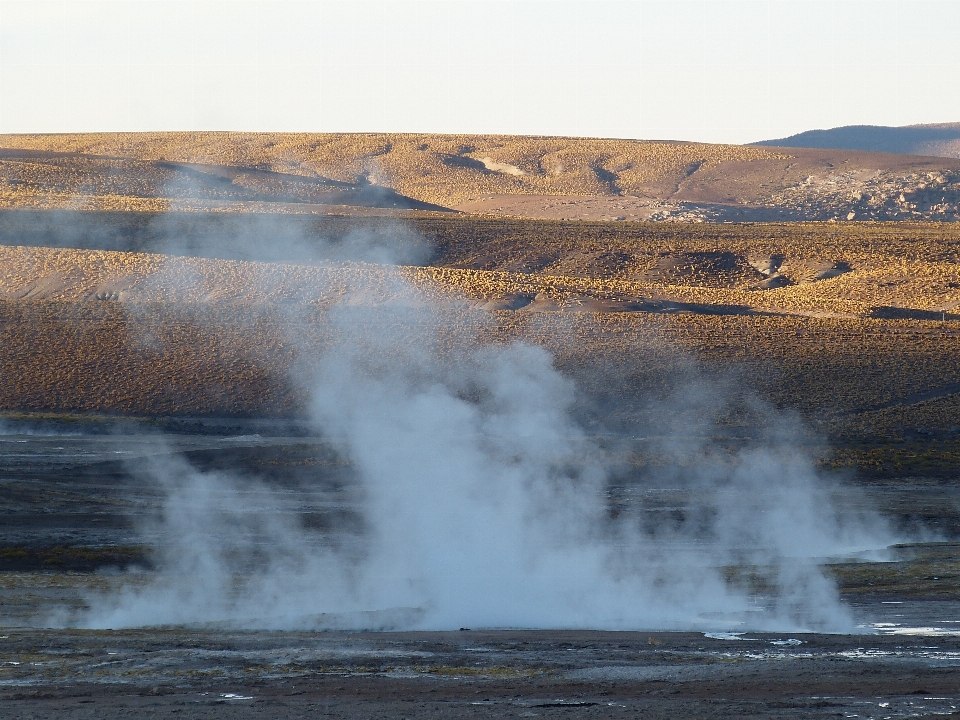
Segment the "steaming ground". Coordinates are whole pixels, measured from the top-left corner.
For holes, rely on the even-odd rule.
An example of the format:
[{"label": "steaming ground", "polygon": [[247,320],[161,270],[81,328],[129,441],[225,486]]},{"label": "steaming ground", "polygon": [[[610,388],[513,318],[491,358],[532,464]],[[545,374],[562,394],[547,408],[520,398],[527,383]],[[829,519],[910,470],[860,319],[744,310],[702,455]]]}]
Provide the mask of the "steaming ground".
[{"label": "steaming ground", "polygon": [[[590,278],[528,277],[550,258],[497,256],[520,274],[394,266],[426,263],[434,249],[400,225],[328,239],[306,235],[280,221],[231,220],[214,248],[198,244],[176,216],[138,218],[162,253],[297,262],[299,266],[54,250],[8,250],[3,279],[15,338],[49,332],[35,347],[57,345],[38,381],[16,396],[72,408],[70,373],[100,362],[92,407],[123,392],[163,397],[162,388],[126,378],[119,368],[154,368],[154,378],[215,402],[235,391],[270,394],[280,386],[255,368],[282,367],[287,395],[273,407],[295,408],[290,397],[305,398],[299,420],[128,417],[115,432],[105,417],[31,416],[41,427],[13,421],[0,433],[0,625],[0,689],[5,715],[39,718],[131,713],[245,716],[529,717],[539,714],[714,717],[909,716],[953,712],[960,706],[956,615],[960,575],[957,546],[919,528],[918,516],[943,521],[944,538],[958,535],[958,493],[951,480],[905,477],[857,483],[815,469],[818,445],[797,420],[750,395],[748,377],[705,378],[691,363],[671,356],[672,393],[659,384],[635,393],[637,368],[656,365],[673,352],[651,341],[630,343],[631,355],[572,378],[557,371],[576,332],[564,333],[570,307],[601,312],[755,312],[731,298],[762,298],[779,313],[783,287],[727,295],[697,287],[703,265],[726,257],[738,284],[763,271],[713,250],[659,254],[652,277],[680,295],[668,301],[612,293],[604,278],[623,258],[579,257]],[[841,292],[858,268],[807,260],[805,249],[782,266]],[[474,307],[479,294],[493,312],[525,311],[519,325],[551,338],[557,356],[521,341]],[[217,312],[238,318],[243,348],[269,362],[249,364],[214,332]],[[951,263],[933,302],[945,327]],[[68,247],[94,229],[82,223],[52,244]],[[906,394],[918,403],[954,390],[947,384]],[[75,325],[78,311],[109,319],[109,328]],[[850,319],[885,309],[842,301]],[[934,311],[908,306],[901,317],[917,323]],[[81,334],[96,350],[70,353]],[[35,311],[46,319],[37,330],[22,320]],[[17,382],[25,371],[14,362],[4,379]],[[607,334],[637,330],[628,324],[604,326]],[[228,408],[268,407],[230,401]],[[478,255],[466,268],[490,264]]]},{"label": "steaming ground", "polygon": [[[1,598],[7,624],[50,624],[49,607],[75,608],[74,622],[106,626],[209,625],[227,627],[302,629],[349,627],[388,629],[477,620],[500,625],[552,621],[589,626],[620,611],[609,623],[740,631],[759,627],[802,630],[765,610],[785,600],[782,588],[711,578],[712,588],[699,575],[716,571],[721,557],[702,548],[703,540],[683,535],[675,526],[678,508],[692,514],[723,503],[707,485],[684,489],[679,483],[621,477],[606,487],[616,497],[620,518],[641,519],[645,533],[633,553],[650,553],[650,558],[635,558],[633,571],[659,574],[653,593],[636,581],[618,586],[606,567],[585,563],[601,551],[616,559],[623,547],[602,545],[619,524],[604,518],[596,522],[606,533],[587,551],[517,548],[491,535],[489,526],[478,531],[483,545],[444,557],[475,573],[485,562],[489,591],[474,582],[473,597],[455,595],[469,578],[422,569],[416,589],[410,583],[386,583],[414,576],[405,549],[383,554],[409,566],[385,571],[374,565],[361,578],[369,583],[370,596],[331,599],[331,582],[347,583],[335,573],[362,560],[368,506],[355,471],[326,442],[308,435],[5,434],[0,445],[6,472],[37,479],[5,482],[18,488],[17,495],[4,494],[3,534],[6,544],[35,549],[32,559],[21,552],[21,570],[80,569],[83,562],[127,563],[128,573],[38,579],[23,575]],[[891,596],[881,588],[863,588],[879,578],[871,569],[876,553],[857,554],[839,577],[853,600],[865,594]],[[683,598],[672,598],[690,616],[664,613],[659,604],[676,588],[664,587],[664,579],[695,593],[711,588],[716,593],[684,604]],[[835,600],[833,579],[843,558],[782,559],[781,564],[809,574],[813,563],[829,560],[830,593],[825,601]],[[599,601],[580,599],[582,608],[599,608],[595,617],[574,615],[564,591],[571,585],[581,593],[602,590]],[[524,567],[514,577],[509,551],[531,561],[553,560],[555,573],[534,575]],[[452,595],[447,607],[434,600],[429,619],[416,607],[417,592]],[[404,504],[415,519],[435,512],[440,502],[415,498]],[[847,517],[868,512],[872,502],[867,496],[847,495]],[[933,572],[947,573],[919,562],[899,568],[903,578]],[[887,553],[887,560],[910,560],[910,549]],[[465,523],[483,511],[469,507],[457,519]],[[768,584],[775,568],[752,567]],[[751,569],[742,549],[734,560],[741,569]],[[91,622],[90,605],[96,613],[110,610],[109,622],[100,617]],[[321,562],[342,564],[320,577]],[[447,530],[448,545],[466,533]],[[857,624],[884,619],[860,613]],[[759,505],[757,498],[735,497],[737,503]],[[33,593],[67,592],[38,601]],[[505,548],[488,563],[488,548]],[[7,570],[17,556],[2,554]],[[791,600],[812,598],[794,590]],[[555,568],[560,559],[577,566]],[[87,551],[71,555],[65,545]],[[505,535],[508,523],[492,528]],[[586,592],[580,578],[589,573]]]},{"label": "steaming ground", "polygon": [[[285,281],[302,276],[303,287],[284,288],[279,318],[286,324],[279,347],[292,346],[297,359],[289,380],[306,393],[308,425],[330,447],[336,471],[315,480],[340,487],[344,522],[320,528],[304,526],[299,495],[225,472],[204,472],[170,452],[131,469],[163,499],[138,527],[156,571],[89,596],[83,611],[64,610],[48,619],[50,624],[92,628],[201,625],[264,629],[429,629],[486,628],[851,630],[855,622],[819,566],[827,559],[883,549],[897,540],[878,515],[837,504],[802,446],[800,427],[755,399],[690,374],[680,393],[646,409],[657,429],[656,452],[674,460],[630,478],[634,502],[612,500],[615,473],[609,451],[581,426],[590,399],[556,369],[547,350],[517,342],[480,342],[492,320],[474,312],[451,348],[443,327],[450,300],[415,289],[395,263],[420,263],[431,251],[423,240],[401,228],[351,237],[319,247],[290,231],[271,235],[278,257],[301,256],[310,250],[328,258],[374,263],[366,273],[352,265],[347,280],[322,268],[279,268]],[[137,256],[127,287],[100,287],[100,293],[146,292],[165,297],[203,295],[205,265],[159,256]],[[732,450],[713,441],[719,417],[740,412],[751,414],[757,433]],[[325,344],[308,344],[297,334],[317,292],[324,303]],[[279,285],[271,280],[274,267],[220,263],[219,275],[255,272],[263,303]],[[658,489],[681,493],[684,501],[668,511],[648,512],[649,493]],[[260,237],[254,228],[232,238],[234,245],[254,244]],[[86,293],[91,278],[74,283]],[[69,267],[49,276],[70,277]]]},{"label": "steaming ground", "polygon": [[[703,632],[603,632],[584,630],[458,630],[451,632],[310,632],[307,628],[336,626],[333,618],[282,616],[266,604],[257,609],[283,630],[250,630],[268,623],[239,619],[238,604],[203,598],[213,609],[197,608],[196,575],[186,560],[221,548],[220,568],[240,567],[235,555],[246,553],[247,572],[233,577],[252,603],[251,582],[291,580],[291,572],[268,573],[264,561],[282,556],[278,548],[257,557],[272,528],[311,547],[288,548],[292,558],[355,555],[349,541],[366,533],[360,515],[366,505],[355,469],[326,441],[299,424],[210,419],[171,423],[163,436],[132,425],[115,434],[84,424],[63,435],[52,428],[8,423],[1,438],[0,530],[6,542],[37,553],[31,557],[0,550],[6,572],[0,574],[0,697],[5,718],[81,718],[143,713],[158,717],[483,717],[529,717],[562,713],[567,717],[835,717],[839,714],[891,718],[948,714],[960,707],[955,542],[893,548],[882,563],[834,558],[823,570],[838,582],[854,625],[847,634],[745,632],[771,588],[740,591],[756,599],[748,618],[719,615],[696,618]],[[662,527],[678,508],[704,507],[705,487],[685,488],[667,471],[658,480],[615,476],[606,488],[621,516],[646,517],[646,527]],[[40,628],[51,607],[70,608],[87,621],[91,597],[114,597],[121,587],[142,589],[119,607],[140,613],[133,622],[155,623],[170,615],[162,603],[176,595],[179,626],[118,629]],[[873,492],[847,497],[842,506],[853,515],[882,500],[886,511],[929,493],[922,485],[905,483],[898,496]],[[335,618],[342,626],[395,627],[424,618],[377,612]],[[188,536],[178,541],[169,523],[149,521],[178,503]],[[189,543],[220,528],[220,521],[234,526],[197,554]],[[143,549],[143,542],[165,549],[180,566],[148,565],[164,559]],[[324,578],[309,578],[318,582],[307,602],[315,609]],[[100,562],[101,572],[77,572],[90,560]],[[603,453],[611,462],[627,450],[620,445]],[[231,609],[229,622],[209,621],[224,608]],[[186,608],[205,621],[186,623]],[[185,523],[190,517],[212,524],[211,528]],[[125,559],[128,572],[107,571]],[[672,440],[689,448],[683,436],[671,431]],[[660,538],[665,556],[676,544]],[[600,446],[605,440],[585,435],[584,441]],[[438,506],[419,498],[428,511]]]},{"label": "steaming ground", "polygon": [[[497,628],[850,630],[854,621],[819,566],[825,559],[885,548],[896,540],[879,517],[863,511],[847,512],[833,503],[828,486],[799,447],[797,429],[768,410],[756,407],[767,430],[755,441],[732,453],[690,438],[689,427],[668,429],[679,418],[711,418],[726,411],[722,395],[694,378],[682,396],[664,403],[653,413],[667,432],[657,441],[663,451],[688,461],[633,480],[633,490],[674,489],[684,493],[687,502],[672,514],[644,512],[645,499],[615,510],[609,500],[613,470],[602,448],[575,421],[576,387],[556,371],[544,349],[520,344],[441,348],[436,308],[405,288],[397,273],[394,303],[373,308],[342,301],[326,315],[336,339],[321,356],[303,360],[299,380],[312,388],[311,423],[350,474],[343,488],[354,523],[315,532],[297,522],[297,496],[216,472],[201,472],[174,455],[141,466],[147,481],[165,494],[160,512],[143,530],[155,539],[156,573],[147,580],[88,598],[89,611],[55,617],[51,622],[93,628],[193,625],[270,629],[418,629]],[[730,567],[750,568],[763,593],[729,579]],[[710,421],[703,421],[697,436],[709,437]]]}]

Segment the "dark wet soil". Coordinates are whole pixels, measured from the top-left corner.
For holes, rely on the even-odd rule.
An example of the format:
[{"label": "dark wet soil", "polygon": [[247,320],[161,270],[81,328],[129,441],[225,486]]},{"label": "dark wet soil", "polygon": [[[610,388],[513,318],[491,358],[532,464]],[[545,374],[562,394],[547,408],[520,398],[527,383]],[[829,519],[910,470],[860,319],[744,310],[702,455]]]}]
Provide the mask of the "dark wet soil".
[{"label": "dark wet soil", "polygon": [[[137,520],[154,512],[163,494],[138,472],[138,465],[180,453],[199,471],[226,471],[299,493],[298,509],[306,526],[322,531],[348,526],[355,514],[348,497],[352,471],[320,442],[304,433],[271,433],[267,427],[159,435],[138,430],[121,434],[8,425],[0,439],[0,718],[98,718],[140,714],[154,717],[373,718],[602,717],[685,718],[883,718],[951,716],[960,706],[960,545],[953,541],[957,513],[952,478],[893,477],[861,483],[861,495],[898,522],[942,520],[940,538],[892,548],[882,562],[846,560],[829,566],[864,633],[848,635],[534,631],[488,631],[376,633],[235,631],[209,628],[87,631],[32,628],[44,612],[57,605],[76,606],[84,590],[99,588],[126,568],[150,573],[151,541]],[[612,489],[615,496],[629,499],[629,488]]]},{"label": "dark wet soil", "polygon": [[8,718],[103,717],[142,713],[157,717],[511,718],[534,717],[753,718],[914,717],[951,715],[960,705],[960,638],[811,635],[793,636],[752,635],[741,640],[715,639],[692,633],[623,633],[544,631],[417,633],[244,633],[165,631],[91,632],[12,630],[0,642],[0,709]]}]

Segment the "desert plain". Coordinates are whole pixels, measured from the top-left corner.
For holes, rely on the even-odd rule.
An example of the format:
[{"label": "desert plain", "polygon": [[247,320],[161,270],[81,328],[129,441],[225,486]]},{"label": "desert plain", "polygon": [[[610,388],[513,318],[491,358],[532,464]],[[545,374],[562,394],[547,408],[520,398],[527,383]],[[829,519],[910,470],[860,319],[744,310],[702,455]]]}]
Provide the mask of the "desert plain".
[{"label": "desert plain", "polygon": [[[0,700],[6,717],[94,717],[131,712],[204,717],[948,717],[960,708],[960,485],[960,160],[823,149],[489,136],[194,134],[0,136],[0,622]],[[169,561],[159,517],[170,493],[149,468],[174,461],[199,473],[228,475],[284,495],[289,521],[322,544],[365,535],[365,496],[358,488],[362,464],[317,425],[318,367],[347,342],[374,374],[427,352],[432,367],[458,367],[486,348],[541,347],[570,394],[569,421],[606,470],[599,489],[605,518],[636,518],[649,537],[710,543],[696,526],[709,504],[685,478],[691,465],[716,467],[783,438],[845,514],[875,517],[885,543],[817,559],[817,571],[850,614],[847,628],[759,622],[782,588],[764,563],[726,561],[717,572],[758,607],[758,616],[701,617],[692,628],[498,625],[415,631],[391,615],[260,622],[256,618],[84,624],[92,597],[150,583]],[[780,473],[768,469],[759,481],[775,499]],[[463,401],[483,405],[483,389],[460,387]]]}]

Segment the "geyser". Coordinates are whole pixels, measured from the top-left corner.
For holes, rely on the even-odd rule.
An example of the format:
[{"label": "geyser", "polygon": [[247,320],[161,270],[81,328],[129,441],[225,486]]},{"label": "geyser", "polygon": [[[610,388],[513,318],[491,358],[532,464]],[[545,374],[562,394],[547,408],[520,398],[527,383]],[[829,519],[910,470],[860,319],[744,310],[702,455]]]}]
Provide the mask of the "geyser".
[{"label": "geyser", "polygon": [[[182,458],[153,464],[148,473],[167,492],[162,515],[147,531],[158,540],[158,570],[116,592],[90,598],[90,611],[69,621],[91,627],[210,623],[239,627],[440,629],[473,628],[715,629],[719,628],[842,630],[851,627],[850,616],[818,566],[822,558],[890,544],[890,536],[876,517],[846,515],[831,500],[829,488],[797,445],[789,422],[769,413],[764,440],[736,452],[710,452],[709,443],[667,433],[665,443],[699,461],[678,474],[635,478],[637,489],[666,483],[683,487],[690,499],[682,522],[652,524],[634,512],[612,513],[608,499],[610,473],[603,449],[576,421],[574,383],[556,371],[546,350],[521,343],[448,345],[441,332],[444,307],[398,290],[391,305],[370,306],[360,297],[345,297],[324,315],[336,338],[319,356],[302,358],[298,380],[311,389],[311,416],[319,433],[354,470],[363,529],[347,538],[325,537],[300,525],[292,495],[222,474],[197,472]],[[664,428],[693,395],[702,406],[724,401],[699,380],[682,397],[660,405]],[[770,589],[760,605],[752,591],[729,581],[731,565],[762,573]],[[478,328],[489,319],[477,312]]]}]

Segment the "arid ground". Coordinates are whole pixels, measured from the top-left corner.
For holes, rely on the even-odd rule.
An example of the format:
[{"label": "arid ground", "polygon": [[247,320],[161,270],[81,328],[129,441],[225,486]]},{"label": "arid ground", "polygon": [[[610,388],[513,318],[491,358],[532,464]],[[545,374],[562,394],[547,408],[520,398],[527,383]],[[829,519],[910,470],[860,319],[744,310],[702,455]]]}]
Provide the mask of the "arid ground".
[{"label": "arid ground", "polygon": [[[0,708],[4,717],[99,717],[131,713],[209,717],[915,717],[952,715],[960,705],[960,548],[960,223],[960,160],[826,150],[545,138],[418,136],[231,135],[225,134],[8,136],[0,138]],[[692,500],[681,487],[644,485],[650,473],[697,460],[664,450],[663,404],[694,386],[722,395],[727,412],[711,420],[711,449],[733,453],[762,437],[771,416],[792,424],[798,445],[845,503],[882,516],[901,541],[881,555],[823,559],[858,624],[855,634],[466,630],[441,633],[270,632],[204,625],[109,631],[51,629],[51,612],[82,609],[92,592],[149,578],[159,562],[149,524],[163,498],[137,468],[175,454],[202,471],[231,473],[295,495],[298,522],[321,533],[362,526],[362,508],[351,493],[352,467],[310,423],[309,365],[343,333],[331,320],[342,307],[358,308],[356,324],[416,338],[419,319],[382,308],[429,307],[436,356],[456,358],[459,349],[521,341],[549,349],[556,369],[576,382],[575,420],[608,456],[610,513],[680,519]],[[755,582],[751,568],[730,568],[731,581]],[[700,406],[675,406],[674,428]]]},{"label": "arid ground", "polygon": [[0,139],[0,208],[14,208],[149,211],[194,210],[310,213],[355,212],[357,207],[397,210],[446,211],[454,209],[491,215],[556,219],[721,221],[836,220],[908,220],[953,221],[960,217],[960,163],[958,159],[844,150],[595,139],[479,135],[208,133],[6,135]]}]

